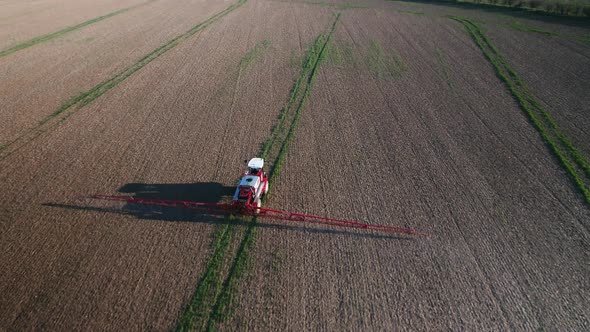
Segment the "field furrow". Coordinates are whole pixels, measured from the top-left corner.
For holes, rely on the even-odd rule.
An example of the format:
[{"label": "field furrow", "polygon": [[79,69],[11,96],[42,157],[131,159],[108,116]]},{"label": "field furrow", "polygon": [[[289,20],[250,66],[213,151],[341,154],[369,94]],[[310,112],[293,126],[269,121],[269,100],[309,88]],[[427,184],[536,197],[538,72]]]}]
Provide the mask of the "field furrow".
[{"label": "field furrow", "polygon": [[[588,95],[590,25],[585,21],[518,10],[442,1],[328,0],[129,0],[125,1],[11,0],[0,2],[0,119],[0,330],[172,330],[399,331],[446,330],[549,330],[584,331],[590,328],[590,195]],[[178,208],[150,205],[154,200],[231,203],[248,158],[263,157],[270,188],[262,199],[263,208],[294,212],[287,220],[240,215],[243,209],[228,215],[193,209],[207,204],[177,204]],[[351,229],[300,220],[297,213],[416,230],[427,237],[382,233],[374,229]],[[129,196],[137,200],[101,200],[97,194]]]},{"label": "field furrow", "polygon": [[11,0],[0,3],[0,50],[10,49],[43,36],[48,36],[53,33],[90,24],[98,18],[104,19],[113,14],[123,12],[154,0],[127,0],[123,1],[109,0],[99,2],[87,0],[44,0],[32,2],[30,1]]},{"label": "field furrow", "polygon": [[552,151],[554,153],[579,189],[586,202],[590,205],[590,193],[589,189],[590,181],[590,167],[587,160],[581,153],[572,143],[570,139],[558,129],[556,123],[552,118],[543,108],[537,99],[531,94],[518,75],[506,62],[482,31],[478,25],[467,19],[458,17],[450,17],[463,24],[471,36],[494,67],[498,76],[502,79],[536,128]]},{"label": "field furrow", "polygon": [[[487,329],[582,328],[590,316],[584,305],[584,262],[588,257],[588,232],[583,226],[589,218],[588,209],[536,132],[477,47],[469,42],[469,36],[446,32],[454,29],[453,23],[437,18],[412,18],[400,13],[345,12],[332,44],[348,56],[322,68],[300,126],[268,204],[295,211],[409,227],[431,233],[431,241],[395,239],[312,227],[298,230],[266,227],[259,230],[251,271],[239,292],[240,306],[227,329],[239,326],[251,329],[330,329],[378,330],[400,325],[409,330],[436,329]],[[562,298],[562,284],[571,286]],[[445,62],[449,65],[445,74],[439,70]],[[376,27],[396,26],[387,30]]]},{"label": "field furrow", "polygon": [[[233,244],[229,242],[221,242],[227,229],[223,228],[217,229],[214,245],[217,251],[208,259],[207,268],[199,281],[198,287],[183,314],[177,329],[182,331],[196,329],[213,329],[227,319],[235,305],[234,298],[239,282],[248,266],[250,253],[255,243],[256,230],[258,226],[256,219],[249,221],[248,225],[233,243],[237,250],[227,250]],[[326,56],[328,45],[339,17],[338,13],[325,32],[317,36],[307,51],[302,57],[300,73],[293,86],[286,106],[281,109],[276,123],[270,135],[261,145],[261,151],[257,154],[267,160],[267,170],[271,181],[277,176],[290,142],[294,135],[301,112],[311,90],[312,84],[320,64]],[[224,258],[229,259],[230,264],[224,267],[221,262]],[[232,232],[235,225],[230,225],[229,228]],[[235,218],[225,220],[231,221],[236,222]],[[246,59],[249,55],[253,51],[248,51]]]},{"label": "field furrow", "polygon": [[73,26],[67,27],[58,31],[47,34],[46,35],[38,36],[29,40],[25,41],[6,49],[0,51],[0,57],[3,57],[23,49],[34,46],[41,43],[46,42],[59,37],[70,32],[74,31],[109,18],[120,14],[133,9],[145,3],[121,9],[111,13],[98,17],[92,19]]},{"label": "field furrow", "polygon": [[[164,1],[150,3],[94,24],[83,29],[68,34],[68,39],[59,38],[53,43],[43,43],[36,47],[23,50],[16,55],[0,58],[0,75],[8,78],[0,87],[0,100],[3,106],[0,110],[0,147],[3,155],[36,137],[38,132],[59,120],[76,106],[82,106],[116,85],[151,61],[209,25],[244,2],[212,3],[200,0],[185,0],[171,7]],[[123,35],[118,31],[127,31]]]},{"label": "field furrow", "polygon": [[[16,262],[0,273],[2,292],[2,326],[19,329],[42,324],[48,329],[119,328],[134,326],[140,329],[170,329],[190,297],[210,250],[208,244],[215,220],[194,217],[189,213],[126,206],[123,211],[118,207],[92,203],[77,198],[88,194],[114,192],[192,200],[222,198],[233,183],[233,174],[239,172],[241,160],[254,153],[258,147],[240,137],[260,141],[269,131],[280,106],[288,95],[290,82],[283,82],[283,76],[293,77],[294,73],[281,49],[272,48],[250,65],[252,70],[242,74],[238,91],[234,82],[243,55],[260,41],[269,38],[279,45],[291,42],[286,35],[272,36],[270,27],[261,29],[251,24],[252,38],[243,33],[242,16],[227,16],[229,23],[212,26],[206,37],[180,45],[106,93],[104,97],[72,115],[52,131],[0,162],[2,188],[1,207],[11,207],[2,213],[4,230],[0,236],[3,262]],[[233,129],[224,141],[219,134],[226,126]],[[61,154],[56,154],[46,146],[60,147]],[[257,7],[252,5],[246,14],[256,14]],[[234,128],[235,119],[241,119],[242,127]],[[247,89],[254,84],[258,86],[256,93]],[[229,97],[236,95],[232,110]],[[183,165],[172,161],[183,157]],[[257,101],[265,99],[264,107]]]}]

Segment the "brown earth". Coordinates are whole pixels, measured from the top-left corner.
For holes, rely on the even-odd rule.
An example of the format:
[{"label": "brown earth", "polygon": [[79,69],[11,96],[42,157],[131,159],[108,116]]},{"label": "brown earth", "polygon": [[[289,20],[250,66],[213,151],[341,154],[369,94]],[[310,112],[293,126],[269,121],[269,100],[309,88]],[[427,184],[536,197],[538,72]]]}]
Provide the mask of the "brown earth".
[{"label": "brown earth", "polygon": [[72,32],[58,38],[9,55],[0,59],[0,77],[6,78],[0,88],[0,145],[10,142],[28,129],[35,126],[46,117],[58,110],[62,104],[101,83],[142,58],[147,54],[216,13],[228,7],[237,1],[225,1],[183,0],[174,2],[174,7],[167,1],[157,1]]},{"label": "brown earth", "polygon": [[509,59],[510,63],[543,104],[548,112],[555,118],[558,126],[589,159],[590,157],[590,98],[590,47],[570,39],[559,36],[538,36],[538,33],[514,31],[506,31],[506,28],[490,28],[489,33],[491,39],[501,52]]},{"label": "brown earth", "polygon": [[39,36],[55,32],[62,29],[82,23],[86,21],[146,2],[146,0],[127,0],[123,1],[117,0],[98,1],[88,0],[52,0],[32,1],[10,0],[0,2],[0,50],[7,48]]},{"label": "brown earth", "polygon": [[[227,328],[261,330],[533,330],[587,330],[590,320],[588,307],[589,213],[583,199],[494,73],[490,65],[459,25],[445,18],[407,15],[393,11],[383,12],[356,10],[344,12],[332,45],[351,45],[355,61],[336,65],[323,65],[285,164],[267,206],[334,217],[415,228],[432,234],[431,240],[384,238],[356,232],[337,232],[320,228],[286,231],[264,227],[260,229],[249,275],[241,285],[236,313]],[[397,52],[407,67],[400,78],[377,77],[366,65],[371,40],[380,43],[386,52]],[[447,70],[437,56],[437,49],[447,63]]]},{"label": "brown earth", "polygon": [[[590,25],[587,20],[562,18],[539,14],[488,8],[484,10],[465,9],[465,7],[432,3],[423,3],[399,2],[399,6],[408,13],[412,11],[424,13],[429,16],[459,15],[474,19],[481,24],[492,42],[525,82],[534,95],[555,120],[560,130],[567,135],[586,157],[590,159],[590,123],[587,115],[590,110],[590,75]],[[514,25],[527,29],[527,27],[533,31],[518,31]]]},{"label": "brown earth", "polygon": [[[506,330],[511,329],[588,330],[590,313],[587,307],[589,260],[588,207],[462,26],[443,15],[473,13],[480,19],[495,18],[496,14],[436,5],[373,1],[354,2],[371,8],[351,9],[336,5],[249,0],[246,4],[151,63],[56,127],[0,162],[0,263],[0,330],[163,330],[173,328],[195,289],[210,251],[210,235],[219,219],[182,211],[93,202],[78,197],[94,193],[133,193],[144,197],[216,201],[230,194],[243,160],[254,155],[270,132],[296,78],[299,57],[332,19],[336,10],[344,11],[331,43],[331,53],[322,64],[285,163],[267,205],[283,209],[382,224],[410,227],[430,233],[431,239],[410,239],[313,227],[259,227],[248,276],[241,280],[234,314],[219,327],[234,330],[342,330]],[[79,49],[67,42],[42,44],[0,61],[5,73],[19,72],[0,93],[10,112],[0,111],[0,144],[55,110],[66,99],[95,85],[159,45],[231,3],[211,3],[192,13],[193,1],[174,6],[157,1],[68,35],[73,41],[104,35],[98,44]],[[530,86],[548,105],[575,105],[576,89],[558,98],[540,80]],[[522,37],[501,39],[493,28],[490,33],[506,53],[514,52]],[[582,78],[574,68],[560,77],[555,66],[546,77],[569,81]],[[410,7],[427,15],[407,13]],[[581,58],[571,66],[587,65]],[[262,226],[280,225],[266,220]]]},{"label": "brown earth", "polygon": [[[207,255],[213,218],[169,210],[129,208],[127,213],[111,209],[112,204],[96,204],[78,197],[94,193],[137,193],[142,196],[192,200],[216,200],[229,193],[242,166],[242,160],[254,154],[270,131],[299,69],[290,65],[291,55],[310,43],[331,16],[325,9],[310,14],[315,24],[299,21],[304,15],[286,5],[252,1],[152,63],[39,139],[0,162],[1,216],[4,229],[0,237],[0,260],[4,267],[0,273],[0,327],[15,330],[35,328],[69,330],[171,329],[194,291]],[[244,66],[239,59],[266,39],[271,41],[270,46]]]}]

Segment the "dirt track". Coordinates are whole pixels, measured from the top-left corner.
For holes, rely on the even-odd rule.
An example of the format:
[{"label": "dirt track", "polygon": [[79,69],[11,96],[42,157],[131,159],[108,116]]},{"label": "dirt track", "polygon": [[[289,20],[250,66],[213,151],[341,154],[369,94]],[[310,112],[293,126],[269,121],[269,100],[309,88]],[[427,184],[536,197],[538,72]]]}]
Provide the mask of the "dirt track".
[{"label": "dirt track", "polygon": [[[217,201],[230,194],[243,160],[255,155],[275,124],[299,73],[300,57],[333,19],[335,10],[342,11],[326,60],[321,64],[284,165],[265,205],[282,209],[419,229],[433,235],[428,241],[265,221],[260,223],[247,277],[240,279],[232,312],[217,328],[267,330],[426,330],[588,330],[590,313],[587,307],[590,210],[479,50],[459,23],[442,16],[452,12],[492,19],[494,14],[428,5],[373,1],[354,2],[370,8],[250,0],[244,5],[161,56],[29,144],[0,161],[0,263],[0,329],[92,330],[173,329],[194,292],[211,254],[211,235],[222,220],[189,212],[92,202],[78,197],[95,193],[122,193],[154,198]],[[0,68],[17,73],[2,89],[2,141],[52,112],[77,89],[87,89],[149,50],[230,4],[213,2],[193,13],[191,1],[173,7],[158,1],[71,34],[72,41],[105,34],[104,40],[81,49],[62,41],[29,48],[17,57],[0,59]],[[586,142],[572,129],[588,130],[585,122],[574,120],[586,111],[578,89],[551,90],[545,80],[564,80],[563,87],[585,76],[587,46],[577,45],[581,52],[568,53],[568,46],[557,50],[571,57],[569,75],[558,76],[556,67],[538,76],[528,73],[523,58],[514,57],[514,66],[552,113],[565,108],[563,119],[577,125],[567,131],[582,144]],[[532,35],[501,39],[495,29],[489,33],[510,60],[522,39],[537,48],[541,42]],[[239,224],[228,253],[234,255],[246,225]],[[69,62],[79,66],[67,77]]]}]

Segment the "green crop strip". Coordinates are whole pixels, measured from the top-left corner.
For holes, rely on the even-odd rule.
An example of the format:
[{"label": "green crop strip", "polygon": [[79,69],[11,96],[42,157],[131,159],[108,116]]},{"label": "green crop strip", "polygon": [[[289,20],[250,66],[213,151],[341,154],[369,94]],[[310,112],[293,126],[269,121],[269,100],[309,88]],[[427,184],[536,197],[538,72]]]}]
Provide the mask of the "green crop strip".
[{"label": "green crop strip", "polygon": [[74,26],[68,27],[58,31],[45,35],[34,38],[16,45],[12,47],[5,50],[0,51],[0,57],[3,57],[18,51],[61,36],[67,33],[80,29],[84,27],[101,21],[123,13],[135,8],[142,6],[154,1],[155,0],[151,0],[146,2],[110,13],[106,15],[95,18],[84,22]]},{"label": "green crop strip", "polygon": [[[247,269],[250,257],[250,252],[255,243],[257,218],[254,218],[247,226],[225,280],[221,279],[221,264],[214,263],[221,260],[227,250],[222,246],[214,252],[208,263],[194,296],[185,310],[176,331],[185,331],[193,329],[201,329],[214,330],[217,323],[225,320],[229,316],[238,282]],[[293,138],[305,103],[311,91],[312,84],[317,74],[320,65],[326,57],[331,39],[340,16],[338,13],[328,32],[320,35],[308,50],[302,65],[302,70],[291,91],[286,107],[281,110],[276,125],[272,130],[270,137],[261,146],[260,157],[267,160],[267,165],[271,165],[269,169],[269,182],[273,182],[278,175],[288,149],[290,142]],[[263,199],[263,203],[269,198],[268,192]],[[223,285],[221,291],[217,292],[219,285]],[[202,320],[208,314],[207,321]],[[204,291],[210,288],[215,291]],[[224,243],[225,248],[230,243]]]},{"label": "green crop strip", "polygon": [[388,55],[383,49],[380,43],[376,40],[372,40],[368,52],[366,59],[366,63],[369,69],[374,76],[379,79],[388,79],[390,78],[397,79],[401,78],[402,74],[406,70],[406,66],[401,57],[393,50],[391,50]]},{"label": "green crop strip", "polygon": [[584,197],[587,204],[590,204],[590,192],[588,188],[590,181],[590,167],[588,162],[566,135],[560,132],[555,122],[542,106],[527,88],[524,83],[486,36],[478,25],[469,19],[455,16],[448,17],[463,24],[469,34],[493,66],[498,76],[505,84],[548,146]]},{"label": "green crop strip", "polygon": [[[240,0],[225,9],[193,27],[184,33],[169,41],[147,54],[130,66],[122,70],[107,80],[69,100],[53,113],[42,120],[35,126],[27,130],[12,141],[4,145],[0,151],[0,161],[16,151],[20,147],[32,141],[51,128],[45,127],[53,120],[58,119],[54,125],[58,124],[66,119],[71,115],[113,88],[133,74],[160,56],[178,45],[192,36],[210,25],[222,17],[244,4],[248,0]],[[10,151],[2,153],[5,150],[15,145],[19,145]]]},{"label": "green crop strip", "polygon": [[272,44],[271,40],[267,39],[266,39],[261,42],[257,44],[245,54],[242,58],[240,62],[240,66],[244,68],[248,67],[251,63],[253,63],[256,59],[260,57],[263,52]]},{"label": "green crop strip", "polygon": [[[282,142],[278,155],[274,159],[273,167],[269,176],[269,182],[272,183],[278,176],[285,159],[290,143],[294,137],[306,101],[309,97],[314,80],[318,72],[319,67],[326,57],[333,34],[341,13],[338,13],[328,33],[320,35],[315,41],[308,53],[307,60],[304,65],[300,78],[304,78],[305,87],[298,86],[299,87],[292,92],[297,101],[290,106],[296,105],[292,121],[285,138]],[[247,268],[251,249],[255,245],[256,225],[257,221],[255,218],[250,224],[242,241],[229,274],[224,283],[224,287],[217,301],[212,315],[208,324],[208,329],[211,330],[215,328],[215,324],[224,321],[229,315],[233,301],[233,297],[238,285],[238,281],[244,274]],[[264,198],[265,202],[269,197],[268,193]],[[272,155],[264,157],[273,159]],[[280,127],[277,131],[282,131]]]},{"label": "green crop strip", "polygon": [[330,46],[327,56],[327,60],[330,65],[347,67],[348,66],[353,66],[356,64],[356,60],[354,56],[353,47],[351,43],[335,40]]},{"label": "green crop strip", "polygon": [[293,85],[288,102],[285,108],[280,112],[277,124],[274,128],[269,139],[264,142],[261,151],[261,157],[270,159],[269,163],[273,172],[275,171],[274,162],[279,158],[269,158],[269,155],[275,155],[278,150],[282,145],[274,143],[277,141],[284,141],[288,131],[284,130],[283,125],[288,115],[297,114],[292,111],[296,105],[300,105],[307,87],[309,84],[311,75],[315,74],[313,71],[317,63],[322,52],[327,52],[322,48],[326,43],[326,36],[323,34],[316,38],[306,55],[302,64],[302,69],[301,74]]},{"label": "green crop strip", "polygon": [[583,36],[579,36],[573,37],[573,39],[583,44],[590,45],[590,35],[585,35]]},{"label": "green crop strip", "polygon": [[441,74],[444,78],[447,84],[450,88],[453,88],[452,79],[451,81],[449,65],[444,54],[442,50],[438,48],[436,48],[436,55],[438,64],[441,69]]},{"label": "green crop strip", "polygon": [[590,6],[586,1],[548,0],[541,1],[535,0],[434,0],[441,2],[453,2],[474,8],[480,8],[484,9],[497,7],[498,8],[508,8],[506,9],[534,12],[541,12],[547,14],[560,16],[585,17],[590,16]]},{"label": "green crop strip", "polygon": [[406,14],[421,16],[421,15],[425,15],[425,13],[423,12],[416,11],[402,10],[398,10],[399,13]]},{"label": "green crop strip", "polygon": [[302,3],[313,5],[316,5],[328,7],[331,7],[342,10],[349,9],[362,9],[369,8],[368,6],[351,4],[349,3],[342,3],[344,4],[327,2],[320,1],[306,0]]},{"label": "green crop strip", "polygon": [[235,225],[230,223],[234,220],[231,216],[227,218],[228,224],[219,226],[214,234],[214,238],[212,246],[214,250],[212,255],[209,259],[205,268],[205,272],[199,282],[198,286],[193,295],[190,302],[184,312],[176,329],[178,331],[188,331],[193,329],[195,322],[201,321],[207,318],[207,313],[202,308],[211,308],[214,304],[207,302],[215,298],[219,292],[221,284],[217,281],[220,277],[219,275],[222,265],[232,234],[235,230]]},{"label": "green crop strip", "polygon": [[547,30],[540,28],[527,25],[519,21],[514,20],[507,25],[513,29],[524,32],[528,32],[542,34],[548,36],[555,36],[558,34],[557,33]]}]

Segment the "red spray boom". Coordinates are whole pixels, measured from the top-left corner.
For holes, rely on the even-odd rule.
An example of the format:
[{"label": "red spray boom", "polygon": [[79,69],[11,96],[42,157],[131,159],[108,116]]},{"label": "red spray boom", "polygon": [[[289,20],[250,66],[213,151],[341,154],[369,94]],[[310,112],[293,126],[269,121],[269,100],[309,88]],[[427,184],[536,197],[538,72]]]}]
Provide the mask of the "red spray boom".
[{"label": "red spray boom", "polygon": [[262,218],[294,222],[321,224],[337,227],[348,228],[365,229],[394,234],[402,234],[414,236],[423,236],[427,237],[428,235],[411,229],[391,226],[371,224],[340,219],[329,218],[318,216],[299,213],[289,212],[279,210],[253,206],[248,204],[244,205],[231,203],[232,204],[196,202],[175,200],[170,200],[139,198],[125,196],[95,195],[91,198],[116,201],[122,201],[133,204],[139,204],[149,206],[180,208],[195,210],[215,214],[232,214]]},{"label": "red spray boom", "polygon": [[264,160],[260,158],[253,158],[248,162],[248,166],[238,185],[231,204],[195,202],[174,200],[170,200],[139,198],[123,196],[96,195],[91,198],[128,202],[127,203],[166,207],[181,208],[204,211],[216,214],[233,214],[266,218],[285,221],[321,224],[339,227],[363,229],[368,229],[382,232],[418,236],[428,236],[411,229],[381,225],[377,225],[352,221],[284,211],[262,207],[262,197],[269,191],[269,178],[263,170]]}]

